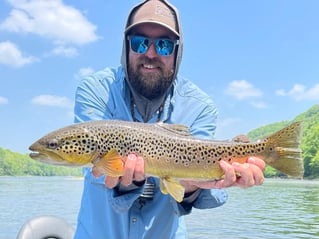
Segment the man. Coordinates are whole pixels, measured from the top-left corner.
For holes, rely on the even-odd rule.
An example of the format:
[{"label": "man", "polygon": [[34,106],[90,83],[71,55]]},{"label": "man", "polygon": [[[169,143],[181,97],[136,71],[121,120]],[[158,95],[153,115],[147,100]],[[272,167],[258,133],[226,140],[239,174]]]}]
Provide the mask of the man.
[{"label": "man", "polygon": [[[84,79],[79,86],[76,93],[75,114],[75,121],[79,122],[92,120],[111,119],[146,122],[164,122],[172,124],[182,124],[188,126],[192,134],[196,137],[212,139],[215,131],[215,122],[217,114],[215,105],[209,97],[191,82],[177,75],[183,52],[183,37],[178,12],[174,7],[166,1],[154,0],[147,0],[133,8],[129,14],[125,30],[122,55],[121,65],[118,69],[107,68]],[[262,171],[265,165],[263,161],[257,158],[252,158],[245,164],[229,164],[221,160],[220,166],[225,172],[225,180],[204,182],[188,181],[181,182],[185,188],[184,200],[180,203],[176,202],[171,196],[162,194],[159,189],[159,179],[151,177],[146,178],[144,171],[144,160],[141,155],[137,155],[133,152],[127,156],[124,165],[125,172],[122,177],[116,178],[101,174],[94,169],[84,168],[85,181],[81,207],[75,237],[77,239],[87,239],[112,238],[116,239],[137,238],[186,238],[186,234],[182,216],[190,213],[193,207],[201,209],[219,207],[227,201],[227,193],[222,188],[233,186],[247,187],[262,184],[264,179]]]}]

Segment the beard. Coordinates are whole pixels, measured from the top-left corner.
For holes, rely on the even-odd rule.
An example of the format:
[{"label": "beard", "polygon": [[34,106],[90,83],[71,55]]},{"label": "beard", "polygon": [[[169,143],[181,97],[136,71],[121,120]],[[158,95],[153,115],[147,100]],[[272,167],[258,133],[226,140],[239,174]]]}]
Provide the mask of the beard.
[{"label": "beard", "polygon": [[[174,70],[172,69],[165,69],[165,65],[157,58],[151,59],[147,57],[144,57],[134,63],[129,64],[128,68],[128,72],[129,82],[136,92],[150,100],[158,98],[164,95],[170,87],[172,83]],[[140,71],[144,64],[149,65],[157,66],[158,72],[153,72],[147,73]]]}]

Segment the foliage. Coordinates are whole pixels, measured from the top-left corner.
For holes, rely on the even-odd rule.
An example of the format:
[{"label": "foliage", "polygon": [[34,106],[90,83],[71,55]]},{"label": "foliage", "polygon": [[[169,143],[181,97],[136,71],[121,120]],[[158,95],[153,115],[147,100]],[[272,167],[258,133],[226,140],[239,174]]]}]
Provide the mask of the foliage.
[{"label": "foliage", "polygon": [[[309,178],[319,178],[319,105],[315,105],[309,109],[296,117],[291,121],[283,121],[267,125],[254,130],[248,133],[248,136],[253,140],[259,139],[264,137],[282,128],[295,121],[303,121],[303,130],[301,147],[303,152],[304,167],[305,169],[304,177]],[[265,172],[266,177],[279,177],[284,175],[278,171],[267,166]]]},{"label": "foliage", "polygon": [[80,168],[72,168],[57,166],[49,165],[38,162],[32,159],[26,154],[21,154],[12,152],[9,150],[0,148],[0,176],[22,176],[26,175],[41,176],[81,176],[82,174]]}]

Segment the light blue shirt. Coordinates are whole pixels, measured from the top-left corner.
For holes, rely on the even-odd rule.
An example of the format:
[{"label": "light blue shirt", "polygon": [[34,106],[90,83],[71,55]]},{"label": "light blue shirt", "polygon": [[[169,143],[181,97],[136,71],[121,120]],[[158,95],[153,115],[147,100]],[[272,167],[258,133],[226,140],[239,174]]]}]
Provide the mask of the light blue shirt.
[{"label": "light blue shirt", "polygon": [[[144,186],[131,186],[126,188],[121,185],[113,189],[106,188],[104,184],[105,175],[95,179],[91,172],[91,168],[84,168],[84,188],[75,236],[75,239],[154,239],[162,238],[169,239],[183,239],[187,237],[183,216],[190,213],[193,207],[200,209],[219,207],[227,201],[227,194],[225,190],[199,190],[195,198],[191,196],[185,199],[182,203],[178,203],[169,195],[165,195],[160,192],[158,178],[151,177],[147,180],[155,184],[155,193],[152,200],[145,200],[142,204],[140,198]],[[75,99],[75,122],[80,122],[93,120],[114,119],[132,121],[130,94],[129,88],[126,83],[123,68],[108,68],[87,77],[81,82],[77,89]],[[165,100],[160,121],[172,124],[182,124],[188,126],[191,134],[198,137],[211,139],[215,133],[217,112],[216,107],[210,97],[189,81],[178,76],[174,82],[172,91]],[[142,117],[134,107],[134,117],[142,122]],[[157,111],[149,122],[156,122],[158,118]]]}]

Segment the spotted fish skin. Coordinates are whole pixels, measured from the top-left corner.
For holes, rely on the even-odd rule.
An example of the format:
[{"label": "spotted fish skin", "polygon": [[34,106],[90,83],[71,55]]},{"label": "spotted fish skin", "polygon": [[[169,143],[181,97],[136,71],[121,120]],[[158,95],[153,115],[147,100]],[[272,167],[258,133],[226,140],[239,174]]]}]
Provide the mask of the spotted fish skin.
[{"label": "spotted fish skin", "polygon": [[291,176],[298,177],[303,177],[303,164],[300,146],[302,123],[296,122],[263,139],[250,143],[245,143],[230,141],[206,140],[196,138],[190,135],[186,126],[161,123],[152,124],[113,120],[101,120],[75,124],[50,132],[30,146],[31,153],[30,157],[46,163],[66,165],[85,165],[90,163],[102,169],[105,174],[113,176],[119,176],[123,174],[122,162],[129,153],[135,153],[144,157],[146,174],[163,178],[205,180],[220,179],[224,173],[219,166],[219,161],[224,160],[231,163],[235,162],[244,163],[251,156],[257,156],[261,158],[269,165]]}]

